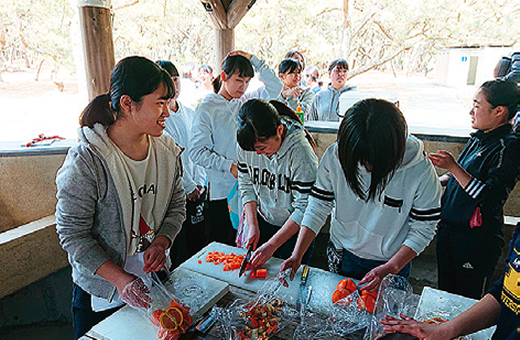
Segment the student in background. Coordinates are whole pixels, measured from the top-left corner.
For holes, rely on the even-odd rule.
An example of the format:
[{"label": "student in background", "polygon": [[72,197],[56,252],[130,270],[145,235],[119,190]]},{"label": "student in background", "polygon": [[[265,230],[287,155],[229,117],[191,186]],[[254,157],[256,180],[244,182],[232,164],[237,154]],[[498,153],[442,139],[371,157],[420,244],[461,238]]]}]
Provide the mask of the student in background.
[{"label": "student in background", "polygon": [[284,85],[283,89],[277,99],[278,100],[288,105],[292,110],[296,110],[300,105],[305,117],[308,113],[311,105],[314,99],[315,93],[308,87],[305,88],[300,86],[301,76],[303,70],[302,66],[298,60],[289,58],[282,61],[279,66],[279,75]]},{"label": "student in background", "polygon": [[349,67],[347,61],[343,59],[335,59],[329,66],[329,75],[331,82],[326,88],[317,93],[311,107],[308,120],[331,121],[340,121],[343,117],[343,113],[339,113],[339,98],[344,92],[356,89],[356,86],[348,85],[347,82]]},{"label": "student in background", "polygon": [[[279,258],[286,259],[291,255],[305,210],[309,192],[316,179],[318,159],[313,150],[314,142],[311,136],[307,135],[302,123],[296,113],[283,103],[275,101],[267,102],[257,99],[251,99],[242,106],[239,115],[239,127],[237,137],[239,146],[238,157],[239,183],[248,229],[246,245],[252,244],[256,250],[251,259],[251,264],[255,267],[262,265],[274,255]],[[313,249],[309,249],[302,261],[307,265]]]},{"label": "student in background", "polygon": [[457,160],[445,150],[429,156],[434,165],[449,171],[439,179],[446,188],[442,198],[442,210],[437,239],[437,253],[439,277],[439,288],[449,292],[477,299],[481,298],[491,285],[493,272],[504,246],[503,231],[503,207],[516,182],[519,172],[519,155],[510,154],[510,150],[515,150],[519,140],[513,131],[510,122],[517,110],[520,99],[520,91],[515,82],[500,80],[493,80],[484,83],[475,95],[473,107],[470,111],[472,127],[478,131],[471,134],[471,138]]},{"label": "student in background", "polygon": [[[263,61],[248,53],[240,51],[230,52],[223,62],[221,75],[215,80],[219,92],[207,95],[197,107],[191,134],[191,145],[189,149],[189,154],[195,164],[205,168],[209,185],[209,219],[210,227],[209,242],[216,241],[234,246],[236,232],[230,216],[230,208],[240,216],[241,205],[238,201],[236,206],[228,207],[228,198],[234,191],[238,192],[237,145],[238,115],[240,108],[245,101],[252,98],[258,98],[266,100],[277,97],[282,89],[283,84],[272,69]],[[258,72],[264,85],[252,92],[246,92],[249,83],[254,74],[254,68]]]},{"label": "student in background", "polygon": [[213,70],[211,66],[204,64],[199,67],[198,72],[197,92],[198,104],[207,95],[214,92],[213,82],[214,80]]},{"label": "student in background", "polygon": [[116,311],[125,302],[131,306],[148,308],[151,301],[148,290],[140,277],[161,269],[168,263],[167,252],[181,227],[185,217],[185,196],[181,181],[182,171],[180,157],[181,150],[170,137],[162,135],[169,112],[167,102],[176,93],[173,83],[167,72],[152,61],[142,57],[135,56],[122,59],[115,67],[111,75],[109,92],[93,99],[80,115],[79,142],[70,149],[56,179],[57,188],[56,227],[61,246],[65,249],[72,267],[73,289],[72,313],[75,338],[80,338],[96,324]]},{"label": "student in background", "polygon": [[170,115],[166,120],[165,132],[173,138],[177,144],[185,149],[181,155],[183,170],[182,182],[184,190],[186,194],[186,219],[183,224],[183,227],[178,235],[170,252],[170,257],[172,261],[172,268],[174,268],[195,254],[206,245],[205,216],[204,214],[206,190],[205,186],[206,178],[204,170],[201,167],[194,164],[189,157],[187,150],[190,140],[188,132],[191,128],[194,112],[183,104],[178,100],[181,89],[179,74],[177,69],[171,61],[161,60],[156,63],[167,71],[170,75],[176,90],[175,96],[169,101],[168,106],[170,111]]},{"label": "student in background", "polygon": [[307,84],[315,94],[321,90],[320,79],[319,71],[317,67],[313,66],[310,66],[305,69],[304,74],[304,80],[305,78]]},{"label": "student in background", "polygon": [[436,223],[440,215],[441,188],[432,164],[425,155],[422,142],[408,134],[406,122],[402,113],[393,103],[378,99],[365,99],[354,104],[348,111],[340,126],[337,141],[327,149],[319,164],[316,183],[311,190],[309,201],[301,226],[296,246],[290,258],[281,264],[281,271],[291,268],[291,280],[302,262],[302,256],[321,229],[330,213],[334,210],[330,225],[330,238],[327,251],[329,270],[344,276],[360,279],[359,284],[369,291],[376,291],[386,274],[398,274],[406,278],[410,275],[411,266],[410,261],[424,250],[434,237]]}]

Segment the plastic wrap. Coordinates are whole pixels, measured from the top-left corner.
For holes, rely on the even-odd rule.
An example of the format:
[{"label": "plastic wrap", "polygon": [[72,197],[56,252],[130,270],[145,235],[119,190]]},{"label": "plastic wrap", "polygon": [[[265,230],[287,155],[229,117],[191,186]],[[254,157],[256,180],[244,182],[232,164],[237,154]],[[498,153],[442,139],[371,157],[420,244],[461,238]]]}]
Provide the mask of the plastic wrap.
[{"label": "plastic wrap", "polygon": [[[154,273],[150,276],[146,276],[141,278],[148,291],[148,296],[151,300],[147,308],[130,306],[138,311],[144,318],[148,320],[156,327],[157,333],[157,338],[161,340],[174,340],[180,337],[180,335],[186,332],[189,327],[193,324],[193,318],[190,312],[190,307],[184,304],[175,297],[174,293],[170,292],[158,278]],[[162,315],[166,312],[167,315]]]},{"label": "plastic wrap", "polygon": [[280,281],[280,276],[288,277],[289,271],[286,271],[275,278],[268,280],[251,300],[236,300],[229,306],[225,308],[214,307],[212,311],[216,315],[220,329],[223,338],[236,340],[255,339],[268,339],[293,321],[298,315],[295,299],[291,298],[284,300],[279,296],[280,289],[284,289]]},{"label": "plastic wrap", "polygon": [[415,300],[412,287],[408,281],[403,277],[398,275],[388,274],[383,280],[380,286],[377,300],[373,315],[370,316],[370,320],[364,340],[375,340],[386,334],[383,329],[384,325],[380,323],[380,319],[384,318],[385,315],[388,315],[399,318],[399,314],[408,315],[414,315],[415,309]]}]

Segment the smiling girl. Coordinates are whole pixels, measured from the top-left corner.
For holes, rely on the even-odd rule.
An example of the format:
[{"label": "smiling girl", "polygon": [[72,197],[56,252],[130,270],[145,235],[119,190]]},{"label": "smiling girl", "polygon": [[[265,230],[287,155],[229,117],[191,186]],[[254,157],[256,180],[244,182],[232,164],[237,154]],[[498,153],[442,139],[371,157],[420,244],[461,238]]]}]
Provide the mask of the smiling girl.
[{"label": "smiling girl", "polygon": [[500,80],[484,82],[475,96],[473,107],[470,111],[472,128],[476,129],[457,161],[450,153],[443,151],[429,156],[435,166],[448,170],[448,173],[441,177],[441,183],[446,186],[442,201],[442,210],[437,239],[437,252],[439,275],[439,286],[442,290],[478,299],[486,292],[492,282],[492,275],[504,245],[503,232],[503,207],[519,176],[519,164],[520,156],[517,151],[518,136],[513,133],[510,121],[517,112],[520,95],[516,83]]},{"label": "smiling girl", "polygon": [[296,110],[299,105],[306,116],[307,116],[315,95],[310,87],[305,88],[300,86],[300,83],[302,79],[302,74],[303,68],[301,63],[295,59],[289,58],[282,61],[279,66],[279,77],[282,79],[284,86],[280,95],[277,99],[282,102],[288,105],[291,109]]},{"label": "smiling girl", "polygon": [[61,245],[67,252],[72,268],[72,277],[74,282],[72,308],[75,337],[79,338],[93,326],[112,313],[122,304],[127,303],[135,307],[147,307],[151,301],[140,277],[163,268],[167,259],[166,252],[180,229],[185,216],[185,197],[181,182],[180,149],[171,138],[162,135],[169,112],[167,102],[176,93],[169,74],[152,61],[136,56],[122,59],[113,70],[110,81],[110,91],[93,99],[82,113],[80,119],[79,142],[70,149],[63,165],[56,177],[57,191],[56,223]]},{"label": "smiling girl", "polygon": [[[236,233],[230,218],[228,203],[228,196],[237,186],[237,143],[238,115],[240,108],[245,101],[252,98],[260,98],[266,100],[278,97],[283,85],[272,69],[262,61],[248,53],[240,51],[230,52],[223,62],[221,75],[216,79],[218,92],[207,95],[197,107],[191,133],[191,145],[189,149],[189,155],[195,163],[205,168],[209,185],[209,221],[210,225],[209,242],[216,241],[234,246]],[[259,74],[264,86],[250,92],[246,92],[250,81],[254,74],[253,66]],[[240,209],[238,205],[233,210]]]}]

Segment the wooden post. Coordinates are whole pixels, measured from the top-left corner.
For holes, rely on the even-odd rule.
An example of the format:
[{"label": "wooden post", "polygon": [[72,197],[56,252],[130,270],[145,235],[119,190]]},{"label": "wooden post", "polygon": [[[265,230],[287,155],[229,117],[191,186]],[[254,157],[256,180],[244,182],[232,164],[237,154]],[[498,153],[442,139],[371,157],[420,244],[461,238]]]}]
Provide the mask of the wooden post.
[{"label": "wooden post", "polygon": [[216,35],[215,33],[216,40],[215,44],[216,58],[216,64],[219,68],[223,60],[229,52],[235,49],[234,38],[234,28],[257,0],[201,0],[201,1],[215,28]]},{"label": "wooden post", "polygon": [[87,85],[89,101],[100,94],[108,92],[110,84],[110,74],[115,65],[115,60],[112,33],[111,18],[109,1],[89,0],[79,0],[79,15],[85,58]]},{"label": "wooden post", "polygon": [[221,64],[222,62],[229,52],[235,49],[234,33],[234,29],[215,29],[215,33],[216,39],[215,43],[216,59],[216,66],[220,69]]}]

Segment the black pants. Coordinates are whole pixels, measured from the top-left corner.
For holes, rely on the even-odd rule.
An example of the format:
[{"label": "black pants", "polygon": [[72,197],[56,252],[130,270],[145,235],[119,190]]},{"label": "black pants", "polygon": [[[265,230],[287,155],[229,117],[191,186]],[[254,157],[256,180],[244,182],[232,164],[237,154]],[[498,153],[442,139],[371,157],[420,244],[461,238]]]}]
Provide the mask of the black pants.
[{"label": "black pants", "polygon": [[[257,214],[257,217],[260,230],[260,238],[258,244],[260,246],[267,242],[267,241],[279,231],[281,227],[273,225],[264,220],[260,214]],[[295,234],[288,240],[283,244],[274,252],[273,256],[282,259],[288,259],[291,255],[294,249],[297,240],[298,234]],[[302,259],[302,264],[308,264],[311,258],[314,246],[314,239],[313,241],[305,253]]]},{"label": "black pants", "polygon": [[170,257],[172,264],[172,269],[177,267],[200,250],[207,245],[206,226],[205,195],[198,200],[194,201],[186,200],[186,218],[179,233],[177,235],[170,250]]},{"label": "black pants", "polygon": [[475,228],[468,230],[458,230],[441,222],[438,230],[436,245],[438,267],[439,283],[439,289],[456,294],[465,296],[476,299],[480,299],[492,285],[494,269],[500,256],[504,241],[500,236],[489,232],[482,227]]},{"label": "black pants", "polygon": [[86,292],[77,285],[73,283],[72,311],[73,317],[73,326],[75,339],[79,339],[89,331],[94,326],[121,308],[119,307],[99,312],[93,311],[91,305],[91,295]]},{"label": "black pants", "polygon": [[229,213],[227,199],[223,199],[221,200],[214,200],[208,201],[208,211],[209,222],[208,243],[215,241],[229,245],[235,246],[236,231],[233,227]]}]

